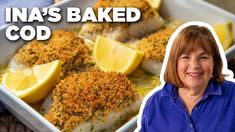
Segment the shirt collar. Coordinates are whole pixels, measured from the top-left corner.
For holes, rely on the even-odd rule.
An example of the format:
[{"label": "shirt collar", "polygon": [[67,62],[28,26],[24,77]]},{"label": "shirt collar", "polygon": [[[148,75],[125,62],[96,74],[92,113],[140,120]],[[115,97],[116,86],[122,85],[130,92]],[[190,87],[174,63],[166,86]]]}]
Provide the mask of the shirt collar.
[{"label": "shirt collar", "polygon": [[218,83],[215,79],[211,79],[208,84],[206,91],[205,90],[204,96],[213,95],[222,95],[221,84]]},{"label": "shirt collar", "polygon": [[[222,95],[221,85],[217,83],[218,82],[214,79],[211,79],[208,84],[207,88],[204,94],[204,96],[213,95]],[[165,83],[165,84],[161,93],[161,97],[165,97],[166,96],[170,97],[175,98],[178,96],[177,89],[177,87],[170,83]]]},{"label": "shirt collar", "polygon": [[173,84],[169,83],[165,83],[165,84],[161,92],[161,97],[169,97],[176,98],[177,96],[177,86],[176,88]]}]

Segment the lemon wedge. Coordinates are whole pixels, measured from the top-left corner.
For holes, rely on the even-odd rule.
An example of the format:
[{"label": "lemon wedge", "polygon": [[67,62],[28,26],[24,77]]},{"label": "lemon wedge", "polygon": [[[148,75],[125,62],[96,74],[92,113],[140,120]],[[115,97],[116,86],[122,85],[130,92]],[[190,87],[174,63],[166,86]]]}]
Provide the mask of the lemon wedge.
[{"label": "lemon wedge", "polygon": [[53,86],[58,81],[61,71],[61,61],[57,60],[55,61],[40,65],[37,65],[31,68],[21,70],[14,72],[3,74],[2,81],[2,85],[9,89],[11,91],[20,98],[24,100],[25,102],[29,103],[33,103],[38,101],[44,98],[48,93]]},{"label": "lemon wedge", "polygon": [[160,8],[161,0],[147,0],[147,1],[151,6],[157,10]]},{"label": "lemon wedge", "polygon": [[222,45],[224,50],[226,50],[232,45],[233,37],[232,26],[232,22],[224,22],[222,23],[217,23],[212,25],[216,32]]},{"label": "lemon wedge", "polygon": [[94,49],[94,56],[98,67],[104,71],[114,71],[122,73],[126,75],[127,75],[133,72],[138,66],[143,58],[144,54],[142,51],[139,51],[126,46],[125,44],[119,42],[100,36],[99,35],[96,39]]}]

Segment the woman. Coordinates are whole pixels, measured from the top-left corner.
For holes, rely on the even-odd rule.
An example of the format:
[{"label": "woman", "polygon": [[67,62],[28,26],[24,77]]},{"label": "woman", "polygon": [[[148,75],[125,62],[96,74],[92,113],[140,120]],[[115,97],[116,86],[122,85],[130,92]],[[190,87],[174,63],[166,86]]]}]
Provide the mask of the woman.
[{"label": "woman", "polygon": [[230,81],[225,80],[222,74],[223,66],[223,62],[215,39],[207,26],[200,26],[194,23],[187,26],[180,31],[178,29],[178,35],[174,38],[168,59],[165,69],[164,78],[165,83],[162,84],[163,88],[160,90],[151,94],[142,106],[140,112],[141,113],[138,120],[138,130],[150,132],[226,132],[230,132],[235,131],[235,83]]}]

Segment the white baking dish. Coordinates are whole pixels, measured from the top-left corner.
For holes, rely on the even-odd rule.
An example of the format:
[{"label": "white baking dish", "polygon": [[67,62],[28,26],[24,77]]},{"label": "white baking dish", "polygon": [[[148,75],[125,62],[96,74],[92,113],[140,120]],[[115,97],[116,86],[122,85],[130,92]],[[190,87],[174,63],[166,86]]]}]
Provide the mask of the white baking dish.
[{"label": "white baking dish", "polygon": [[[186,21],[191,20],[198,20],[208,22],[210,23],[226,21],[232,21],[235,26],[235,17],[234,15],[214,6],[207,3],[203,1],[197,0],[182,0],[178,1],[174,0],[163,0],[161,8],[161,13],[164,14],[164,17]],[[54,132],[59,130],[49,122],[45,118],[23,101],[10,92],[6,89],[0,86],[0,100],[9,111],[13,113],[17,118],[30,128],[35,131],[41,131],[45,132],[52,131]],[[0,30],[0,66],[6,64],[11,56],[15,53],[15,51],[23,45],[23,41],[11,42],[6,39],[5,35],[5,31],[6,27],[2,27]],[[57,6],[62,8],[62,18],[65,18],[66,13],[65,11],[66,7],[79,7],[83,9],[88,6],[91,6],[96,0],[87,1],[83,0],[70,0],[52,6]],[[81,23],[71,24],[66,23],[64,19],[59,23],[54,24],[48,23],[43,23],[50,26],[52,30],[56,29],[67,28],[71,27],[81,25]],[[136,126],[136,122],[137,118],[135,117],[117,131],[132,131]],[[235,54],[235,45],[226,52],[227,57],[230,58]],[[233,32],[235,32],[235,27],[233,27]],[[235,41],[235,33],[233,37]],[[17,25],[23,25],[22,23]]]}]

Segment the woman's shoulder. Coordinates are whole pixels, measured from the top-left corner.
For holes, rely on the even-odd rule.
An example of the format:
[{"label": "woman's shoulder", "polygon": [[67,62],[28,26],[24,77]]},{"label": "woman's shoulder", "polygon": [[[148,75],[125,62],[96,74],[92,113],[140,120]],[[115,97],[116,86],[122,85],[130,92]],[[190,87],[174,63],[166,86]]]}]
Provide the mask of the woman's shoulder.
[{"label": "woman's shoulder", "polygon": [[225,80],[222,84],[221,86],[223,93],[228,93],[234,95],[235,95],[235,81],[227,80]]},{"label": "woman's shoulder", "polygon": [[164,90],[164,84],[163,86],[161,85],[157,87],[150,91],[145,97],[142,103],[142,106],[145,106],[143,107],[144,109],[143,114],[147,114],[147,115],[154,112],[152,112],[156,106],[157,108],[159,104],[160,101],[161,103],[161,99],[162,93]]},{"label": "woman's shoulder", "polygon": [[222,86],[227,88],[231,88],[235,90],[235,80],[224,80],[223,84],[222,85]]},{"label": "woman's shoulder", "polygon": [[162,94],[163,88],[161,87],[157,87],[155,88],[147,94],[145,98],[146,98],[147,102],[145,103],[151,104],[156,101],[161,97],[161,92]]},{"label": "woman's shoulder", "polygon": [[168,97],[169,97],[173,95],[173,92],[175,92],[175,89],[173,85],[169,83],[164,83],[159,86],[155,88],[147,94],[145,98],[147,106],[148,105],[150,105],[154,103],[156,104],[157,102],[161,102],[162,100],[166,100],[163,98]]}]

